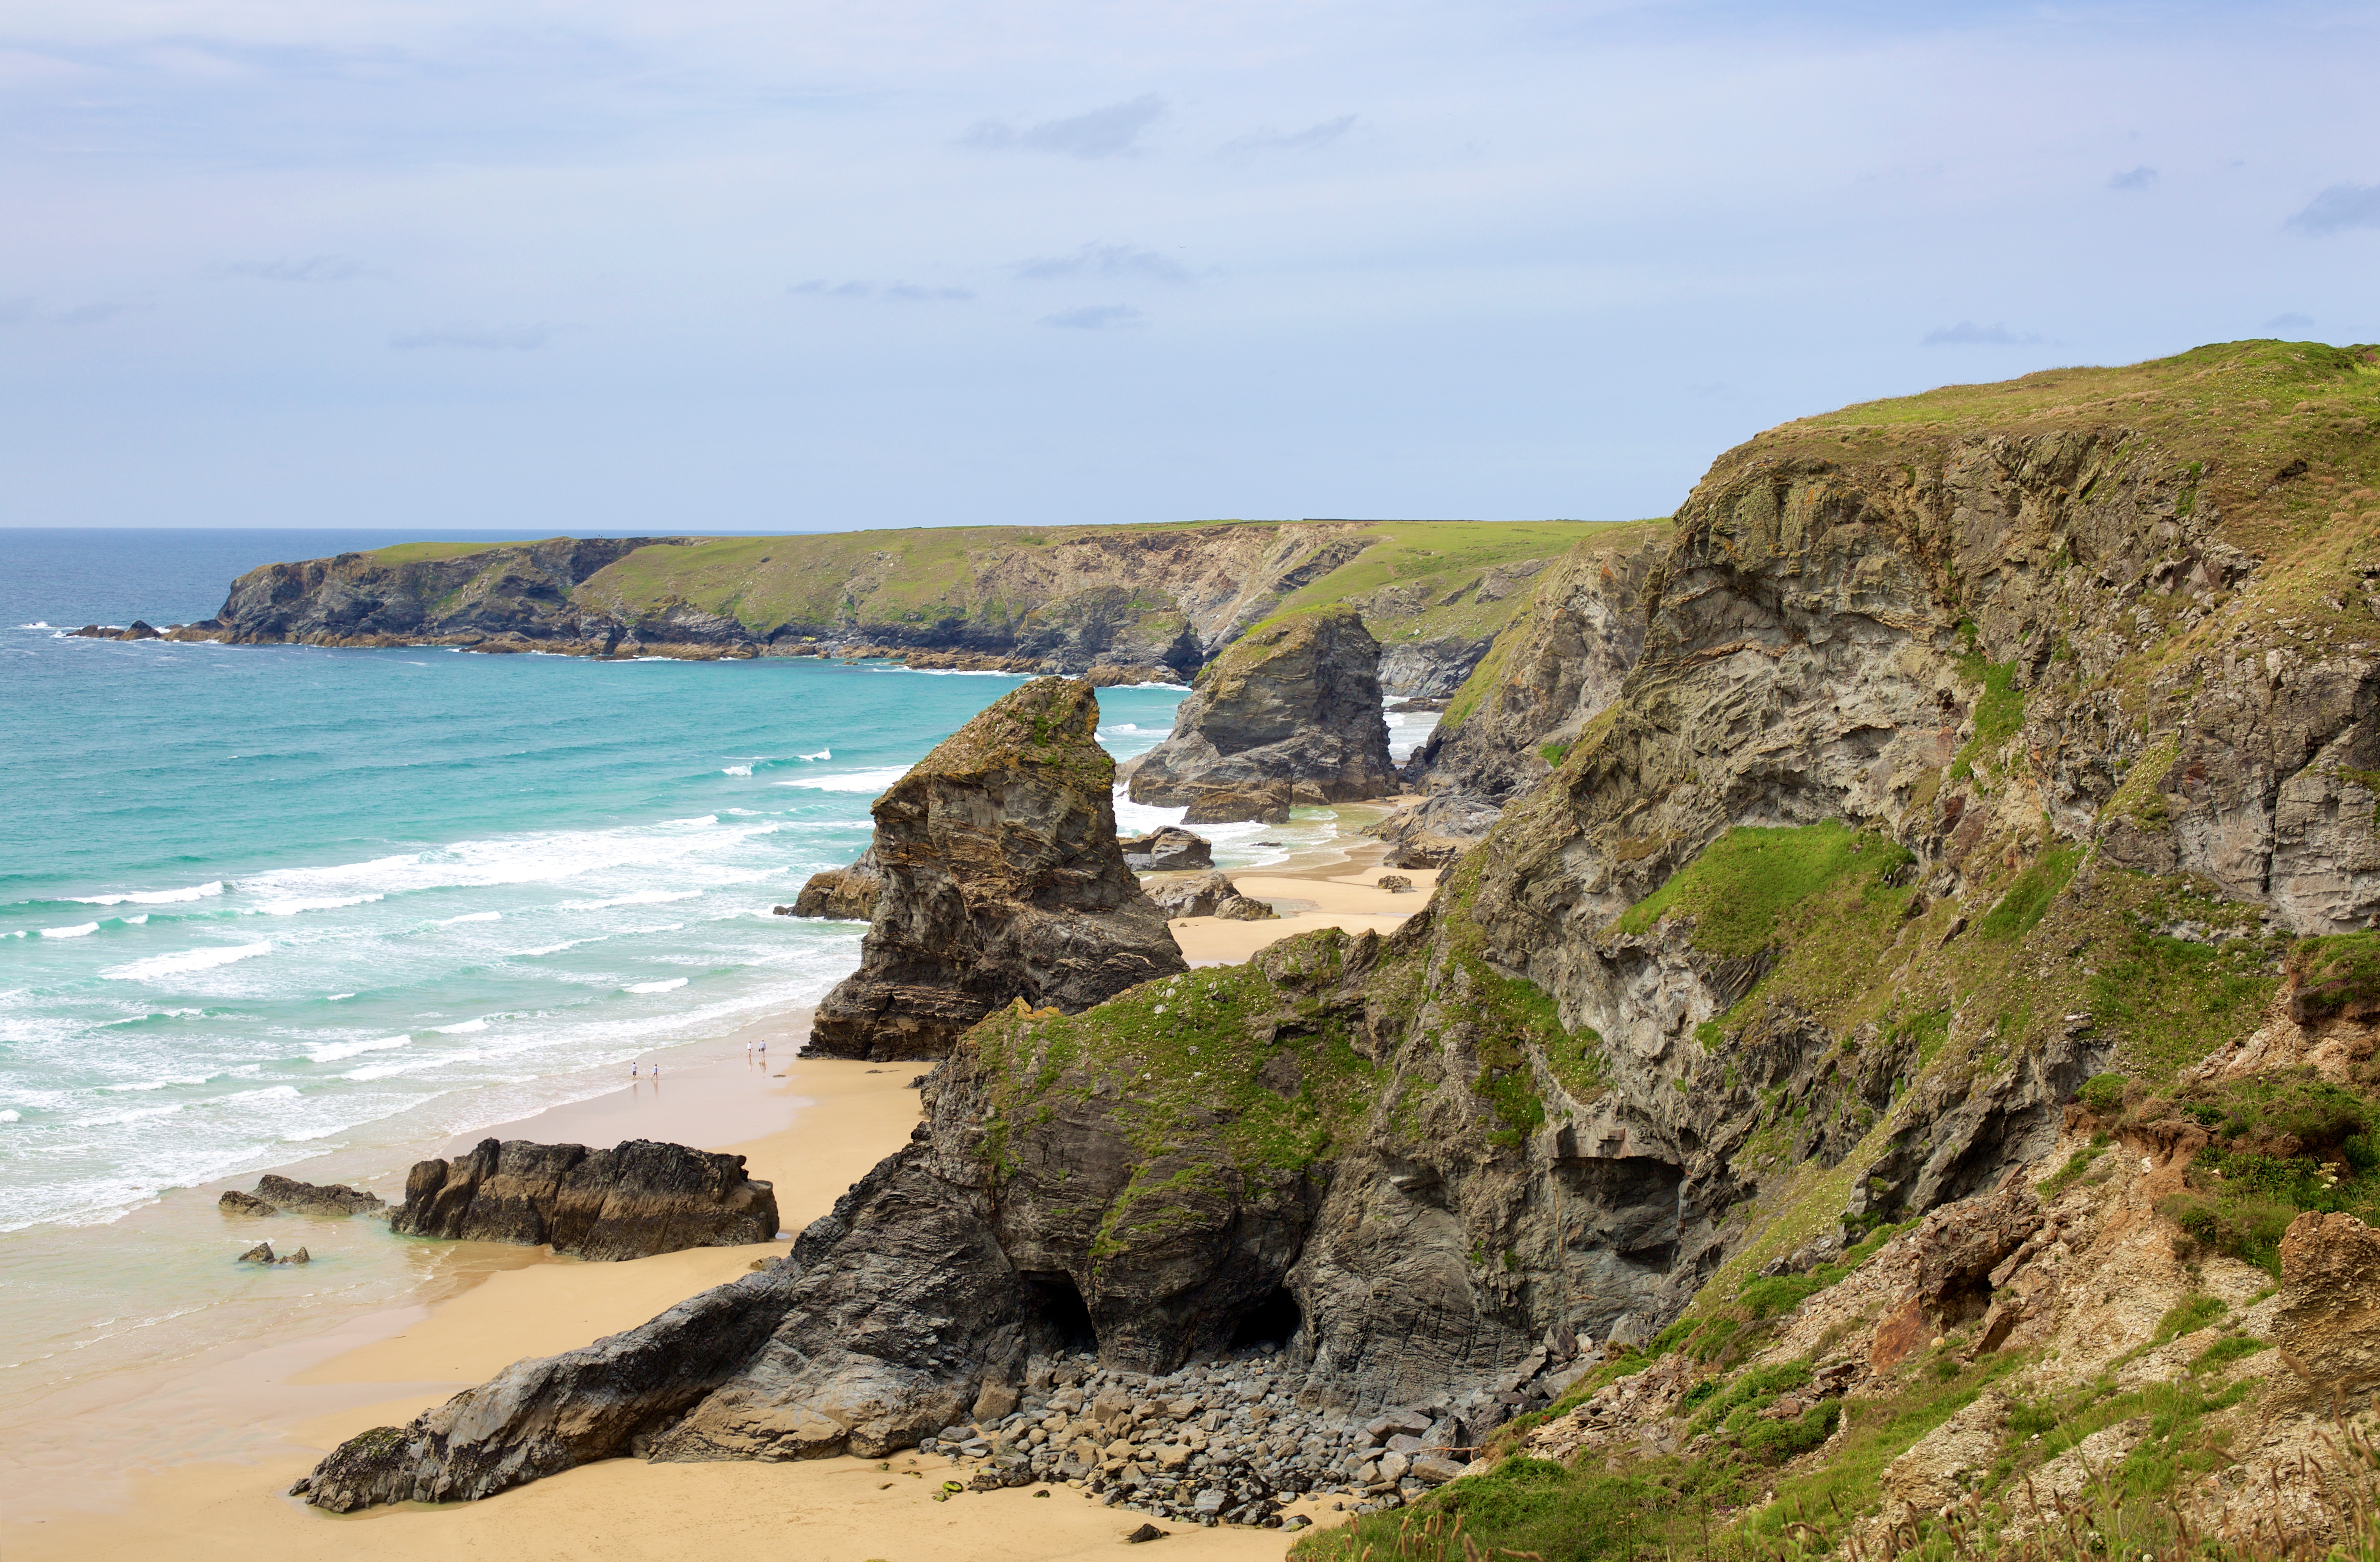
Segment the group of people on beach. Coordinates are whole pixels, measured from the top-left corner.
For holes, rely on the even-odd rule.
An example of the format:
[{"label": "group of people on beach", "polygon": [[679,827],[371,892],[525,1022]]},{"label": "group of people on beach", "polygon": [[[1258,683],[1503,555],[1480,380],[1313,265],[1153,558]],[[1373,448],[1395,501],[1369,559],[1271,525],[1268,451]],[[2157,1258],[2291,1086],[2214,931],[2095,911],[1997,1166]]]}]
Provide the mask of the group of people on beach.
[{"label": "group of people on beach", "polygon": [[[649,1073],[651,1082],[658,1085],[662,1076],[662,1066],[657,1059],[648,1069],[641,1059],[632,1059],[630,1071],[632,1084],[638,1083]],[[767,1047],[766,1038],[747,1039],[746,1046],[747,1061],[757,1060],[765,1067]]]}]

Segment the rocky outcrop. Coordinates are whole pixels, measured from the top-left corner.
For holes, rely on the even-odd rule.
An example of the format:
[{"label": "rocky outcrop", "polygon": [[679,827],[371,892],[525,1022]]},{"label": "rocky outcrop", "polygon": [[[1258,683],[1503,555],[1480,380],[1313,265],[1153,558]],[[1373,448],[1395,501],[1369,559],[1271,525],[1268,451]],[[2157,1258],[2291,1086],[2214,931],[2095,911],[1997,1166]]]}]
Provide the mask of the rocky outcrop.
[{"label": "rocky outcrop", "polygon": [[2326,1404],[2340,1395],[2350,1399],[2368,1396],[2380,1383],[2380,1236],[2350,1215],[2308,1212],[2294,1218],[2280,1241],[2282,1284],[2274,1338],[2301,1392]]},{"label": "rocky outcrop", "polygon": [[277,1255],[270,1242],[261,1242],[241,1253],[236,1262],[255,1264],[266,1266],[305,1265],[310,1262],[310,1255],[307,1247],[301,1246],[286,1255]]},{"label": "rocky outcrop", "polygon": [[1128,866],[1136,872],[1163,872],[1212,868],[1211,842],[1190,831],[1170,824],[1144,836],[1121,840],[1119,843]]},{"label": "rocky outcrop", "polygon": [[1366,829],[1365,834],[1387,841],[1390,845],[1383,865],[1397,868],[1439,869],[1451,866],[1463,852],[1486,837],[1502,813],[1498,805],[1460,791],[1442,791],[1400,808]]},{"label": "rocky outcrop", "polygon": [[223,1213],[264,1217],[285,1212],[311,1216],[336,1217],[380,1213],[387,1206],[379,1196],[343,1184],[317,1185],[298,1181],[269,1173],[261,1179],[252,1195],[227,1189],[217,1201]]},{"label": "rocky outcrop", "polygon": [[875,856],[884,878],[859,967],[820,1003],[808,1048],[813,1055],[876,1059],[940,1057],[964,1029],[1012,999],[1076,1012],[1141,981],[1184,968],[1180,950],[1124,862],[1114,830],[1111,760],[1095,741],[1099,708],[1090,685],[1080,681],[1045,678],[1014,689],[937,747],[874,803]]},{"label": "rocky outcrop", "polygon": [[1268,902],[1245,895],[1221,872],[1208,872],[1191,878],[1173,880],[1151,888],[1150,898],[1167,917],[1215,916],[1232,920],[1265,920],[1279,915]]},{"label": "rocky outcrop", "polygon": [[871,920],[884,881],[876,854],[874,843],[849,866],[825,870],[809,878],[786,914],[798,917],[861,921]]},{"label": "rocky outcrop", "polygon": [[1330,803],[1388,795],[1396,790],[1378,678],[1378,648],[1354,610],[1338,606],[1284,616],[1248,634],[1207,670],[1178,708],[1172,735],[1143,757],[1130,779],[1130,796],[1138,804],[1188,807],[1190,822],[1285,819],[1289,802]]},{"label": "rocky outcrop", "polygon": [[555,1253],[593,1260],[625,1260],[690,1248],[743,1245],[771,1241],[778,1235],[778,1215],[771,1185],[745,1176],[743,1156],[704,1152],[672,1144],[636,1140],[607,1149],[487,1139],[464,1158],[419,1161],[408,1175],[406,1203],[392,1217],[392,1230],[409,1236],[550,1245]]},{"label": "rocky outcrop", "polygon": [[1498,805],[1546,775],[1584,728],[1619,697],[1623,682],[1642,651],[1649,621],[1645,595],[1655,567],[1670,546],[1669,527],[1646,522],[1583,540],[1537,577],[1526,609],[1501,631],[1488,660],[1475,672],[1421,751],[1420,762],[1433,790],[1457,790]]}]

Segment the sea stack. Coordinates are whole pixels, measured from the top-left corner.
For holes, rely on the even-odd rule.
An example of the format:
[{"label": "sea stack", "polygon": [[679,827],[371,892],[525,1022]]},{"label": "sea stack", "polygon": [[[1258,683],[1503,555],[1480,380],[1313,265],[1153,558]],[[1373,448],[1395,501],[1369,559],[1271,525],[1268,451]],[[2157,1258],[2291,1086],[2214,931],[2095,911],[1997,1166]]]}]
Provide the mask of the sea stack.
[{"label": "sea stack", "polygon": [[1186,822],[1285,821],[1293,803],[1322,804],[1386,796],[1397,792],[1378,679],[1378,646],[1353,608],[1334,605],[1277,618],[1250,631],[1209,665],[1179,708],[1172,734],[1144,758],[1130,779],[1132,801],[1158,806],[1186,806]]},{"label": "sea stack", "polygon": [[995,1009],[1021,998],[1031,1007],[1079,1012],[1140,982],[1186,970],[1181,951],[1125,863],[1114,829],[1111,760],[1095,741],[1099,708],[1091,684],[1080,679],[1047,678],[1022,684],[939,745],[874,804],[876,866],[884,878],[858,969],[820,1005],[808,1050],[817,1056],[873,1059],[941,1058],[959,1035]]}]

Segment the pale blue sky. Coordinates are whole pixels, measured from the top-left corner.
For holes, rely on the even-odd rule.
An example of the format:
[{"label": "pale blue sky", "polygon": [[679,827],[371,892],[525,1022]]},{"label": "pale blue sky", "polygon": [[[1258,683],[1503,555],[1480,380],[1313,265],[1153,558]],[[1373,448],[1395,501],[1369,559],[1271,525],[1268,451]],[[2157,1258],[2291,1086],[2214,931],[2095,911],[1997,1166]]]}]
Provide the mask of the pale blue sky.
[{"label": "pale blue sky", "polygon": [[2123,362],[2240,335],[2380,340],[2380,101],[2368,88],[2380,14],[2368,5],[1737,5],[1276,0],[1159,6],[1058,0],[824,6],[749,0],[11,0],[0,31],[0,524],[738,529],[1270,516],[1627,516],[1668,512],[1719,451],[1774,421],[1855,400],[2070,362]]}]

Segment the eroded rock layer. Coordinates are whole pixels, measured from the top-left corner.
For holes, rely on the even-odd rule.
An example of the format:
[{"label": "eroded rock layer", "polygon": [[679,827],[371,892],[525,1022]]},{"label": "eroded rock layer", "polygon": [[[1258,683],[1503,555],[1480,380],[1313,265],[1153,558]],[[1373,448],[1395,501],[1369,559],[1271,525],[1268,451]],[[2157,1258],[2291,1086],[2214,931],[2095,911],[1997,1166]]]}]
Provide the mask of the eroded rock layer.
[{"label": "eroded rock layer", "polygon": [[1096,742],[1098,706],[1092,687],[1081,680],[1042,679],[1014,690],[936,748],[874,803],[874,857],[883,880],[858,971],[837,986],[818,1009],[808,1050],[829,1058],[929,1059],[947,1053],[954,1037],[993,1010],[1019,998],[1034,1006],[1077,1011],[1140,981],[1184,968],[1179,948],[1125,863],[1114,831],[1111,760]]}]

